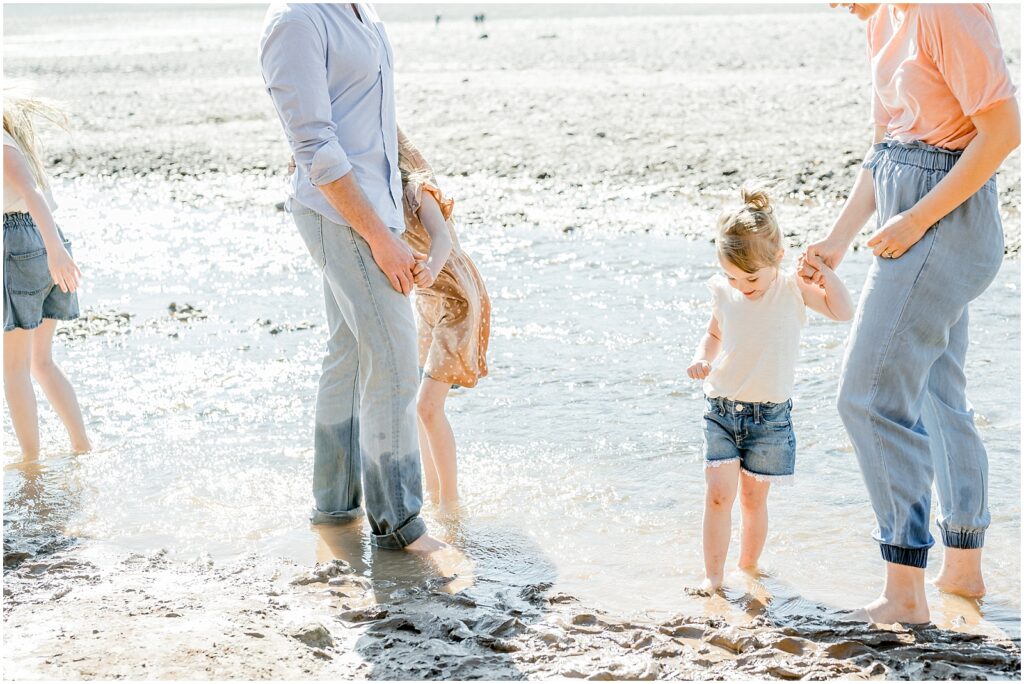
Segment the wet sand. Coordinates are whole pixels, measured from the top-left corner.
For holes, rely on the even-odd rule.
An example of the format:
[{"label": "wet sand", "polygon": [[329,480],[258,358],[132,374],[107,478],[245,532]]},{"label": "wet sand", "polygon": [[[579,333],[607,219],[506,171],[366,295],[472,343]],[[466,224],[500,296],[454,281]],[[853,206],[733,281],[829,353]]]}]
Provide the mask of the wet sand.
[{"label": "wet sand", "polygon": [[[60,513],[39,524],[40,509],[59,505],[43,487],[13,512],[5,505],[4,650],[5,678],[243,678],[506,679],[562,677],[600,679],[848,678],[852,679],[1020,678],[1020,636],[977,624],[977,604],[956,602],[944,612],[962,615],[941,628],[872,630],[844,624],[834,606],[812,606],[777,579],[751,579],[747,589],[708,598],[708,614],[643,619],[644,605],[628,616],[602,612],[561,591],[541,552],[529,551],[509,564],[523,568],[521,581],[491,572],[469,558],[441,559],[437,565],[371,550],[357,531],[322,538],[315,566],[266,553],[184,560],[171,551],[138,553],[68,530]],[[785,229],[794,246],[823,231],[850,184],[866,140],[867,83],[862,31],[850,17],[828,14],[642,17],[498,20],[494,10],[483,40],[471,22],[432,25],[396,22],[389,26],[398,58],[400,121],[444,176],[459,178],[463,220],[515,229],[530,225],[583,234],[663,232],[704,240],[723,197],[730,198],[739,179],[755,175],[774,177],[796,210]],[[286,150],[254,63],[261,8],[195,8],[188,11],[87,9],[53,17],[45,28],[5,8],[5,76],[29,76],[50,86],[72,106],[76,130],[72,150],[57,136],[50,156],[62,180],[131,195],[138,203],[176,201],[193,208],[251,208],[255,221],[270,221],[282,196]],[[116,308],[99,310],[60,331],[67,344],[122,335],[188,336],[188,326],[207,315],[180,298],[159,317],[143,319]],[[1019,152],[1006,163],[1000,184],[1009,253],[1019,251]],[[1019,78],[1019,9],[996,8],[1013,73]],[[474,531],[439,526],[457,548]],[[810,87],[821,89],[816,107],[805,104]],[[284,321],[279,332],[304,329],[302,321]],[[510,549],[531,549],[521,539]]]}]

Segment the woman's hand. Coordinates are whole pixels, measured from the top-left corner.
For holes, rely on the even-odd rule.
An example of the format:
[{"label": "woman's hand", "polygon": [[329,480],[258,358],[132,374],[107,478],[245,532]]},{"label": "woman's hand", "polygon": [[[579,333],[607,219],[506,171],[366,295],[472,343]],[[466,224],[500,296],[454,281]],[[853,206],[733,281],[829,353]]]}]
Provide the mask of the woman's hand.
[{"label": "woman's hand", "polygon": [[81,274],[80,270],[62,243],[54,247],[47,247],[47,263],[53,282],[65,293],[76,292]]},{"label": "woman's hand", "polygon": [[808,282],[813,282],[820,285],[824,276],[815,265],[819,261],[834,271],[843,259],[849,247],[849,241],[830,235],[824,239],[808,245],[798,262],[799,268],[798,272],[801,278]]},{"label": "woman's hand", "polygon": [[881,229],[872,236],[867,243],[868,247],[872,248],[873,254],[884,258],[895,259],[900,257],[922,238],[930,226],[922,224],[915,216],[911,210],[896,215],[890,218]]},{"label": "woman's hand", "polygon": [[700,380],[707,378],[711,371],[711,364],[705,360],[697,360],[690,365],[687,369],[687,374],[691,379]]}]

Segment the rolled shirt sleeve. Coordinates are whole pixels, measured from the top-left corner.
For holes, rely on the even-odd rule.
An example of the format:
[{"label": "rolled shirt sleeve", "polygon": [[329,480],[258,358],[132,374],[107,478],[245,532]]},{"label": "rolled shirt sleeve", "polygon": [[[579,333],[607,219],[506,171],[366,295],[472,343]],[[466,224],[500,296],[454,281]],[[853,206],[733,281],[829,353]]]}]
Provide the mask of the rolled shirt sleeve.
[{"label": "rolled shirt sleeve", "polygon": [[333,117],[327,82],[326,49],[325,40],[313,25],[301,18],[277,21],[266,33],[261,44],[260,61],[263,78],[282,124],[297,165],[302,167],[311,183],[315,186],[328,184],[351,172],[353,167],[339,141]]}]

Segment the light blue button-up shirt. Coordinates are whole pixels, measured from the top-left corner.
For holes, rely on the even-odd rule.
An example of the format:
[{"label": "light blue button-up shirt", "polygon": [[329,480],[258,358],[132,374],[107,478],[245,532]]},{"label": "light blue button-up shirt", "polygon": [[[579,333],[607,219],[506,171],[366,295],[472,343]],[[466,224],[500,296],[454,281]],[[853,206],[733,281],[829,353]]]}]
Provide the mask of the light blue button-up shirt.
[{"label": "light blue button-up shirt", "polygon": [[393,230],[404,231],[393,78],[393,53],[382,22],[371,5],[356,2],[362,21],[348,4],[272,4],[267,13],[258,52],[263,78],[283,126],[297,166],[291,182],[291,198],[336,223],[347,224],[316,186],[327,184],[353,171],[357,182],[382,221]]}]

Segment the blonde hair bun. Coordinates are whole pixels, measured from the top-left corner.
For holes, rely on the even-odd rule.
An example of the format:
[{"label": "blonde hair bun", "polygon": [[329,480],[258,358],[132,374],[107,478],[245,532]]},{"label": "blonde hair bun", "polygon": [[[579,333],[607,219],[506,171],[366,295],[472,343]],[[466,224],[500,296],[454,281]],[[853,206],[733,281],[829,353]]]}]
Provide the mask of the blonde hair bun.
[{"label": "blonde hair bun", "polygon": [[773,209],[770,195],[765,187],[758,185],[745,185],[741,189],[741,199],[748,210],[758,212],[771,213]]}]

